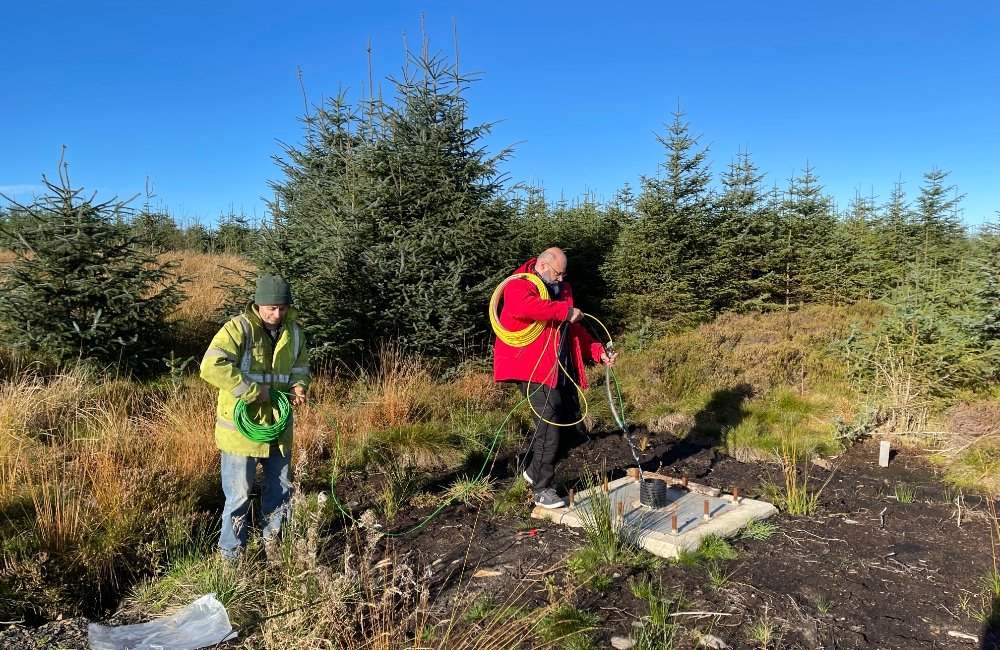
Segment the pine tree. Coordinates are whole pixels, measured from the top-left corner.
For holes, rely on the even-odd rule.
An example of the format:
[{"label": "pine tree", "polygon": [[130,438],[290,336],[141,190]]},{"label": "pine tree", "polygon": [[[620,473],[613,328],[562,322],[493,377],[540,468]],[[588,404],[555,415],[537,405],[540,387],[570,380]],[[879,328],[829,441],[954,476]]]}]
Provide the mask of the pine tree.
[{"label": "pine tree", "polygon": [[510,210],[501,197],[502,179],[496,167],[508,152],[490,156],[481,145],[491,125],[469,125],[465,91],[470,81],[440,57],[427,55],[426,45],[420,58],[408,54],[408,65],[399,80],[390,79],[396,95],[389,101],[372,97],[353,108],[340,96],[306,118],[306,142],[298,148],[288,147],[280,164],[286,180],[273,184],[277,196],[271,208],[276,220],[259,259],[261,267],[290,276],[318,357],[342,357],[374,349],[389,339],[404,349],[439,359],[455,359],[462,350],[485,342],[487,320],[483,315],[491,290],[514,263]]},{"label": "pine tree", "polygon": [[898,272],[890,255],[892,250],[887,248],[884,235],[886,229],[878,210],[874,197],[863,197],[857,192],[838,228],[834,248],[839,250],[837,254],[841,293],[848,300],[879,299],[892,289]]},{"label": "pine tree", "polygon": [[710,284],[716,288],[712,293],[712,310],[717,313],[727,310],[741,311],[764,308],[774,302],[778,289],[779,274],[767,265],[772,236],[773,219],[768,207],[768,198],[762,184],[765,174],[759,172],[748,151],[738,153],[721,179],[722,191],[717,200],[712,239],[716,242],[711,251]]},{"label": "pine tree", "polygon": [[614,290],[610,305],[622,317],[635,322],[646,319],[677,324],[693,323],[706,319],[710,313],[710,287],[706,287],[704,272],[709,263],[711,243],[706,236],[706,227],[712,207],[712,197],[709,185],[711,179],[707,161],[708,149],[698,149],[698,138],[689,134],[689,125],[683,121],[684,113],[678,108],[665,136],[656,137],[667,151],[667,159],[661,166],[661,176],[642,178],[643,190],[636,204],[638,217],[621,235],[604,269]]},{"label": "pine tree", "polygon": [[915,232],[920,248],[919,259],[926,264],[937,264],[952,265],[960,259],[964,242],[964,228],[959,217],[959,206],[964,195],[958,195],[955,186],[944,186],[948,173],[935,168],[924,174],[924,184],[917,199],[918,208],[915,215]]},{"label": "pine tree", "polygon": [[48,193],[26,207],[6,197],[23,217],[13,229],[7,224],[2,225],[16,258],[8,265],[0,266],[0,332],[8,346],[65,363],[79,359],[146,373],[160,366],[166,354],[166,340],[171,327],[165,318],[181,299],[179,284],[184,280],[172,274],[172,264],[158,262],[122,222],[127,203],[114,200],[100,203],[82,196],[83,189],[73,189],[61,160],[58,185],[41,176]]},{"label": "pine tree", "polygon": [[801,176],[790,179],[786,197],[779,215],[779,233],[785,240],[783,249],[785,293],[786,304],[813,302],[837,302],[837,255],[834,244],[837,222],[831,199],[825,195],[813,168],[807,163]]}]

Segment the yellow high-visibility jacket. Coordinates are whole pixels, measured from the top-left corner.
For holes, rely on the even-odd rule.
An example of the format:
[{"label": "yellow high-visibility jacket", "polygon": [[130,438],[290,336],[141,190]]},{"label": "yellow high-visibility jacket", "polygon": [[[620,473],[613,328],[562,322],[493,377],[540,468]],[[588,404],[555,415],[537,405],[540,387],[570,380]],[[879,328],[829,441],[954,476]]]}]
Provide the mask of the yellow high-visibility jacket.
[{"label": "yellow high-visibility jacket", "polygon": [[[269,444],[253,442],[239,433],[234,423],[234,409],[239,399],[247,401],[247,414],[260,424],[273,424],[279,415],[276,405],[269,402],[258,404],[254,402],[265,384],[276,390],[290,393],[292,386],[308,387],[310,375],[304,334],[296,321],[297,311],[291,307],[286,314],[277,343],[273,344],[265,331],[256,306],[249,306],[245,312],[229,320],[214,337],[201,362],[200,377],[219,389],[215,435],[216,443],[220,450],[237,455],[259,457],[269,457]],[[291,452],[292,422],[290,417],[286,430],[278,441],[283,456]]]}]

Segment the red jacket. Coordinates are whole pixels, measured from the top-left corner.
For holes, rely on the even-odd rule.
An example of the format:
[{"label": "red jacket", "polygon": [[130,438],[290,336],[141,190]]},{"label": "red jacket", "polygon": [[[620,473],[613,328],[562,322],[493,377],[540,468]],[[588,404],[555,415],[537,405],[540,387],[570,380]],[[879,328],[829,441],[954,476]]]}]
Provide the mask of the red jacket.
[{"label": "red jacket", "polygon": [[[545,326],[540,336],[524,348],[513,347],[497,338],[494,350],[494,381],[529,381],[533,383],[542,383],[554,388],[560,371],[557,361],[560,340],[559,329],[565,322],[573,304],[572,289],[568,283],[562,281],[559,297],[543,300],[536,285],[527,279],[521,278],[509,281],[504,288],[499,322],[505,330],[515,331],[523,329],[536,321],[545,321]],[[575,364],[578,381],[584,389],[587,385],[584,370],[584,349],[587,361],[598,362],[604,351],[602,344],[588,334],[585,328],[578,322],[568,324],[567,331],[570,360]],[[518,269],[514,273],[534,273],[536,259],[532,258]]]}]

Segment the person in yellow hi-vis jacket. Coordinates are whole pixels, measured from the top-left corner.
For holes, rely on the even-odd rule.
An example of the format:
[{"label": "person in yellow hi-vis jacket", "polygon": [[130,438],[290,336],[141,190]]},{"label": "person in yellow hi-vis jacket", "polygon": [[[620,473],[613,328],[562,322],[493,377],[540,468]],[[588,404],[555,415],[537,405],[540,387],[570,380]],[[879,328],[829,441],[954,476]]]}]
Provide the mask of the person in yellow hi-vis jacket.
[{"label": "person in yellow hi-vis jacket", "polygon": [[265,540],[278,536],[287,513],[291,492],[290,466],[292,439],[292,417],[274,442],[257,442],[236,427],[234,413],[240,400],[245,401],[247,414],[256,424],[273,424],[279,420],[279,408],[272,400],[272,390],[288,394],[292,405],[304,404],[310,377],[305,337],[297,322],[290,285],[280,276],[263,276],[257,282],[254,303],[241,314],[229,320],[214,337],[201,362],[200,374],[203,379],[219,389],[215,431],[216,443],[221,452],[221,479],[225,498],[219,547],[223,556],[234,560],[240,555],[247,542],[249,496],[259,462],[263,466],[264,484],[261,496],[262,534]]}]

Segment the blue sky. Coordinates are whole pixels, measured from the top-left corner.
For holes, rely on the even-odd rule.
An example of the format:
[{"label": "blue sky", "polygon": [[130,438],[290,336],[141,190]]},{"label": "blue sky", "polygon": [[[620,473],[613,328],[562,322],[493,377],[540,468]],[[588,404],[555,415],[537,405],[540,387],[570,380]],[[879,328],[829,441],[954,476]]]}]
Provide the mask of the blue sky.
[{"label": "blue sky", "polygon": [[1000,4],[987,2],[622,2],[332,2],[255,2],[0,0],[2,83],[0,87],[0,191],[26,202],[39,190],[41,173],[54,178],[63,144],[73,184],[105,198],[143,193],[149,176],[155,192],[154,204],[179,220],[209,223],[229,210],[263,218],[269,181],[281,179],[272,157],[280,152],[278,141],[300,142],[303,99],[296,70],[301,67],[308,98],[314,103],[344,87],[353,101],[367,88],[369,38],[375,81],[402,70],[404,36],[411,49],[419,48],[422,12],[431,47],[455,59],[453,27],[457,27],[459,69],[481,74],[468,95],[473,122],[497,122],[487,146],[493,153],[513,144],[515,153],[503,168],[510,181],[541,185],[550,199],[575,199],[586,191],[608,200],[627,182],[638,189],[640,175],[655,175],[665,152],[654,136],[663,133],[679,103],[692,130],[710,150],[711,171],[721,173],[739,150],[748,150],[771,184],[783,186],[808,163],[842,208],[857,191],[883,202],[900,179],[911,200],[916,198],[925,172],[935,167],[951,172],[948,181],[964,194],[964,217],[970,225],[1000,220]]}]

